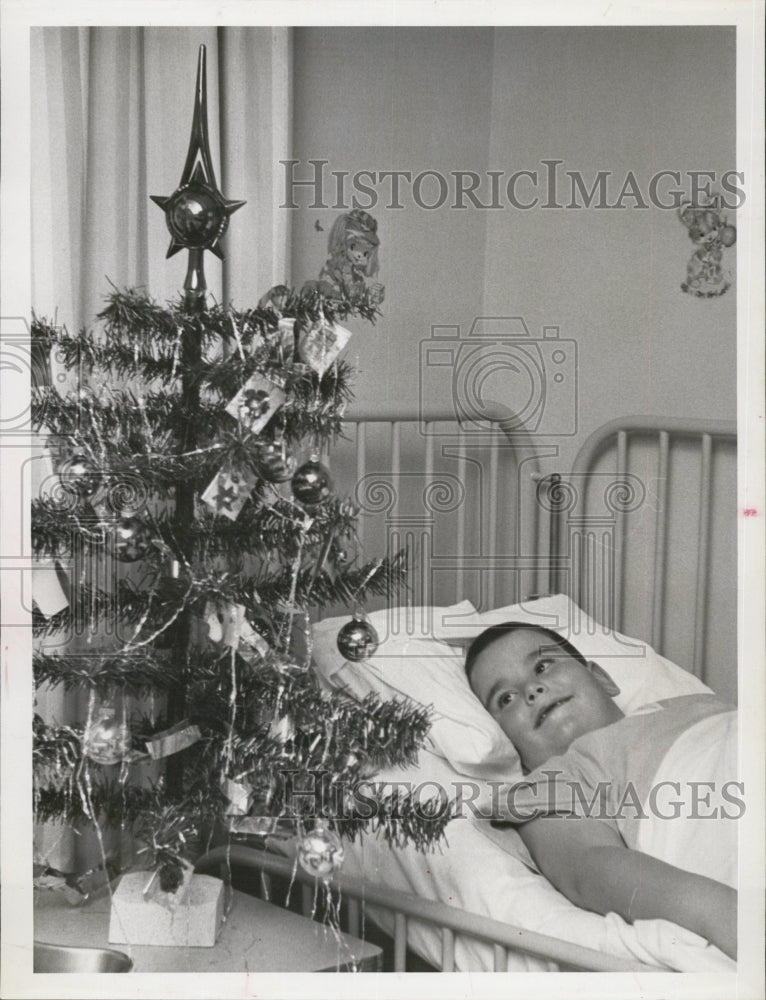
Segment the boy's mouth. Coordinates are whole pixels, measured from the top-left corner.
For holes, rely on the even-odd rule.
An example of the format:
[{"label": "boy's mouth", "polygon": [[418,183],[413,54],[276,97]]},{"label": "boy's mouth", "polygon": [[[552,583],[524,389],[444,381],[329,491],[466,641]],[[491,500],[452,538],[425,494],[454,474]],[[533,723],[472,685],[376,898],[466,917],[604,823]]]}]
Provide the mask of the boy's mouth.
[{"label": "boy's mouth", "polygon": [[537,729],[543,723],[550,713],[562,705],[572,700],[572,696],[566,696],[568,697],[561,698],[543,707],[536,716],[534,728]]}]

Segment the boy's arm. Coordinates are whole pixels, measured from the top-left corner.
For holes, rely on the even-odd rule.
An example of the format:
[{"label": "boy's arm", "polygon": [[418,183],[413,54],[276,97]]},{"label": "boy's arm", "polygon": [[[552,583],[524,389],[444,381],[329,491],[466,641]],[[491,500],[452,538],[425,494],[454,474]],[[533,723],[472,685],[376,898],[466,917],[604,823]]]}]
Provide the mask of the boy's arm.
[{"label": "boy's arm", "polygon": [[708,878],[687,872],[626,846],[615,829],[602,821],[590,818],[543,816],[519,826],[518,830],[542,872],[567,898],[580,907],[600,913],[616,912],[630,922],[638,919],[661,918],[672,921],[704,937],[731,957],[736,958],[736,925],[737,893],[730,887]]}]

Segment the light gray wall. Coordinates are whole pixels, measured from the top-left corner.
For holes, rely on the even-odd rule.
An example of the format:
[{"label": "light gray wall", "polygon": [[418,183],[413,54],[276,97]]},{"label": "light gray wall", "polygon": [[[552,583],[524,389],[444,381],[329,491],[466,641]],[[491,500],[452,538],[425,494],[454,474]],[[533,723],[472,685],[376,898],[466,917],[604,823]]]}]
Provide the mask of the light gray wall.
[{"label": "light gray wall", "polygon": [[[611,170],[610,201],[615,201],[625,175],[632,169],[645,193],[651,175],[662,169],[727,171],[735,168],[734,32],[728,28],[410,28],[296,29],[294,155],[305,178],[308,158],[328,159],[326,201],[332,206],[331,170],[477,171],[539,169],[541,192],[545,158],[565,161],[558,170],[580,170],[590,186],[598,170]],[[501,210],[439,208],[428,212],[403,197],[404,209],[386,209],[389,188],[380,184],[376,215],[382,242],[380,279],[388,286],[383,317],[372,330],[359,325],[350,352],[360,360],[357,396],[369,408],[418,398],[418,343],[429,335],[432,324],[469,324],[475,315],[522,315],[535,338],[547,324],[560,326],[561,336],[576,340],[579,353],[579,430],[575,441],[559,440],[563,458],[600,423],[626,412],[729,418],[735,417],[735,297],[732,291],[716,300],[693,299],[679,290],[693,246],[674,212],[657,209],[518,210],[505,203]],[[338,211],[331,208],[294,211],[293,282],[315,276],[324,261],[327,232]],[[298,192],[296,202],[305,204],[308,192]],[[518,182],[522,197],[531,189]]]},{"label": "light gray wall", "polygon": [[[645,198],[650,177],[661,169],[681,171],[683,189],[690,191],[689,170],[735,170],[735,30],[705,27],[631,28],[304,28],[295,30],[295,105],[294,154],[305,177],[309,158],[328,160],[327,171],[385,170],[498,171],[539,170],[538,193],[545,197],[542,160],[561,159],[560,171],[581,171],[589,187],[600,169],[610,171],[609,202],[615,201],[628,171],[634,172]],[[624,209],[516,209],[504,199],[500,210],[442,208],[424,211],[406,196],[403,209],[386,208],[389,188],[379,184],[380,202],[372,211],[379,221],[381,273],[387,292],[382,317],[373,329],[356,321],[348,358],[359,362],[356,401],[368,411],[418,403],[420,342],[429,338],[432,325],[460,325],[464,336],[474,316],[522,316],[535,339],[547,325],[560,327],[560,337],[577,342],[578,422],[575,430],[551,395],[548,416],[552,430],[568,432],[549,441],[558,452],[544,467],[568,469],[579,445],[601,423],[628,413],[735,419],[736,347],[735,289],[717,299],[696,299],[680,291],[693,245],[673,210],[637,209],[628,197]],[[293,217],[293,283],[316,276],[325,258],[326,236],[339,210],[332,207],[333,189],[326,187],[328,209],[299,208]],[[727,675],[735,663],[735,554],[722,553],[731,582],[731,604],[716,631],[713,658]],[[484,388],[503,402],[511,402],[512,375],[490,377]],[[446,377],[428,402],[450,406],[452,385]],[[689,552],[677,560],[680,567],[693,561],[696,536],[690,527]],[[568,203],[568,186],[561,186],[560,202]],[[309,204],[305,193],[295,196],[301,207]],[[675,186],[669,181],[659,188],[663,195]],[[734,249],[723,263],[734,268]]]}]

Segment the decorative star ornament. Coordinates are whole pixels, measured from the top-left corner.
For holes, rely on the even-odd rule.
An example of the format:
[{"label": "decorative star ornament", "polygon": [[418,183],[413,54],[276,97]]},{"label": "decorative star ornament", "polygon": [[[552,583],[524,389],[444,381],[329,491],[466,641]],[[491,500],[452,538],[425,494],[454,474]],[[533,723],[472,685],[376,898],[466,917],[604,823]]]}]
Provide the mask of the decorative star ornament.
[{"label": "decorative star ornament", "polygon": [[246,202],[226,199],[218,188],[211,157],[208,132],[206,85],[206,48],[201,44],[199,52],[194,111],[190,141],[186,161],[178,189],[170,196],[151,196],[152,200],[165,212],[166,222],[172,239],[167,252],[168,259],[182,249],[197,251],[211,250],[220,260],[225,258],[219,242],[228,228],[230,215]]}]

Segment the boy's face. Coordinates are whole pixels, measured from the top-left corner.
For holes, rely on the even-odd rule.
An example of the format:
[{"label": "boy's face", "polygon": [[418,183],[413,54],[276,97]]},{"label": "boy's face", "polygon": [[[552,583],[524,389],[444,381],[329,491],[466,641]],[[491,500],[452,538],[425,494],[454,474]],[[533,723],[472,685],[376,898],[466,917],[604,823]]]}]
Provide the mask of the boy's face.
[{"label": "boy's face", "polygon": [[471,670],[470,683],[474,692],[516,747],[524,767],[528,771],[540,766],[553,756],[564,753],[575,739],[586,733],[610,724],[623,716],[610,696],[619,692],[607,673],[592,663],[585,666],[559,646],[555,645],[550,637],[533,629],[520,628],[498,638],[478,655]]}]

